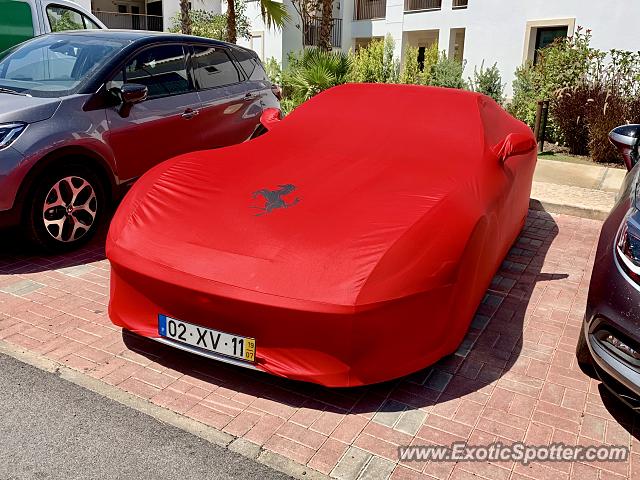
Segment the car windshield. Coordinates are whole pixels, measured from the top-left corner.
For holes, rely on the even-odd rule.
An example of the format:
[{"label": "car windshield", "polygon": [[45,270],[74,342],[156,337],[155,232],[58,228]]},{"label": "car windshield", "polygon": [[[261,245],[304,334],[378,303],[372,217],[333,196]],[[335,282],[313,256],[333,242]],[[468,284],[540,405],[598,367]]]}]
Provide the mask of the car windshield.
[{"label": "car windshield", "polygon": [[63,35],[57,34],[39,37],[19,45],[0,56],[0,92],[22,94],[37,97],[58,97],[76,93],[87,79],[124,47],[127,42],[82,35]]}]

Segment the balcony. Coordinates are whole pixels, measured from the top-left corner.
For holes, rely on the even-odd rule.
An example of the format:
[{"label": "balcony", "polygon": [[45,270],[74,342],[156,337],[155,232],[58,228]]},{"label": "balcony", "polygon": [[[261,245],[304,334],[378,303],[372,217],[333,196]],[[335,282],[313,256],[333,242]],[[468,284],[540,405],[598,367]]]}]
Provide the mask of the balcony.
[{"label": "balcony", "polygon": [[[320,36],[321,20],[319,19],[312,19],[310,24],[308,26],[304,36],[304,42],[305,46],[318,46]],[[331,43],[334,48],[341,48],[342,30],[342,19],[334,17],[331,32]]]},{"label": "balcony", "polygon": [[91,12],[110,29],[152,30],[153,31],[163,31],[163,16],[112,12],[96,11]]},{"label": "balcony", "polygon": [[453,8],[454,10],[459,9],[466,9],[468,6],[468,0],[453,0]]},{"label": "balcony", "polygon": [[441,10],[442,6],[442,0],[405,0],[404,7],[405,12],[424,11],[428,11]]},{"label": "balcony", "polygon": [[383,19],[386,17],[386,0],[355,0],[354,16],[354,20],[360,20]]}]

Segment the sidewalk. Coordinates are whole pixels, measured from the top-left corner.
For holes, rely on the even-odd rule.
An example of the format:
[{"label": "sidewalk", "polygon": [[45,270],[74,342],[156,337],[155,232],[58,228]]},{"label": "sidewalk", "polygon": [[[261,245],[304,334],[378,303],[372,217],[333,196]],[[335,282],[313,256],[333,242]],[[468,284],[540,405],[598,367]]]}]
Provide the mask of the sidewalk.
[{"label": "sidewalk", "polygon": [[[459,350],[431,367],[386,384],[350,389],[326,389],[206,360],[121,331],[108,319],[109,265],[105,258],[102,237],[79,251],[56,257],[36,257],[6,245],[0,258],[0,351],[55,372],[67,379],[188,431],[299,479],[312,480],[571,480],[640,478],[640,419],[609,397],[600,383],[582,373],[575,360],[575,344],[581,327],[601,221],[531,210],[522,233],[492,282]],[[451,445],[454,441],[483,446],[498,441],[507,446],[519,441],[538,446],[559,442],[569,445],[624,445],[632,450],[629,462],[535,462],[527,466],[511,462],[400,462],[397,447],[409,445]]]},{"label": "sidewalk", "polygon": [[543,209],[548,212],[560,213],[594,219],[602,220],[606,218],[615,202],[617,194],[626,175],[626,170],[593,165],[566,162],[540,158],[537,164],[531,196],[531,208],[537,210]]}]

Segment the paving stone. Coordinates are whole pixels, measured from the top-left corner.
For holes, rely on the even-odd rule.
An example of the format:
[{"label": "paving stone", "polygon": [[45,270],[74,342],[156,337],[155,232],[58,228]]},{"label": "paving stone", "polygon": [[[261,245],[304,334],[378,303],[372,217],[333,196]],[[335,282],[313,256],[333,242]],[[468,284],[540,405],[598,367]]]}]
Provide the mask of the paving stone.
[{"label": "paving stone", "polygon": [[423,411],[413,409],[415,410],[408,410],[403,413],[395,427],[395,429],[413,436],[416,434],[422,425],[427,415],[427,413]]},{"label": "paving stone", "polygon": [[367,464],[358,478],[360,480],[384,480],[389,478],[394,469],[396,464],[386,459],[379,457],[373,456]]},{"label": "paving stone", "polygon": [[339,480],[352,480],[356,479],[366,464],[372,456],[372,455],[356,447],[350,447],[331,473],[330,476]]},{"label": "paving stone", "polygon": [[26,279],[28,280],[20,280],[10,284],[4,286],[0,288],[0,291],[11,294],[19,296],[27,295],[43,288],[45,285]]},{"label": "paving stone", "polygon": [[373,416],[373,421],[380,424],[391,427],[399,420],[402,414],[407,407],[406,405],[400,402],[393,400],[387,400],[382,406],[380,410]]},{"label": "paving stone", "polygon": [[90,264],[86,264],[82,265],[79,265],[68,267],[57,269],[56,271],[63,274],[74,277],[79,277],[87,273],[94,271],[96,267]]},{"label": "paving stone", "polygon": [[446,389],[446,387],[453,376],[451,374],[434,369],[432,373],[429,377],[425,383],[425,386],[434,390],[442,392]]}]

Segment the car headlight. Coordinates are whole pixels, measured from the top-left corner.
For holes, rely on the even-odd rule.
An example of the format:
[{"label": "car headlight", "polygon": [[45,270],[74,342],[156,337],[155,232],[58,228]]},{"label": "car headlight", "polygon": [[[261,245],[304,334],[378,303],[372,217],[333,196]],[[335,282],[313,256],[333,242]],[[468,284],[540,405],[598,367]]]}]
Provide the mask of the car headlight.
[{"label": "car headlight", "polygon": [[24,130],[28,124],[21,122],[12,123],[0,124],[0,149],[7,147],[13,143]]},{"label": "car headlight", "polygon": [[620,228],[616,244],[616,249],[618,256],[622,262],[624,268],[632,277],[635,281],[640,281],[640,228],[635,223],[630,216],[625,218]]}]

